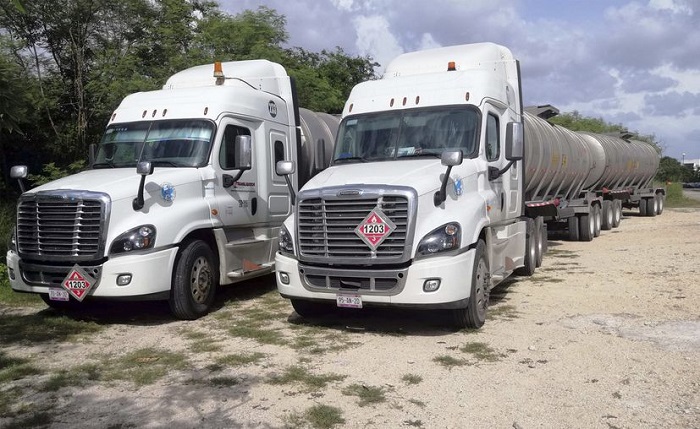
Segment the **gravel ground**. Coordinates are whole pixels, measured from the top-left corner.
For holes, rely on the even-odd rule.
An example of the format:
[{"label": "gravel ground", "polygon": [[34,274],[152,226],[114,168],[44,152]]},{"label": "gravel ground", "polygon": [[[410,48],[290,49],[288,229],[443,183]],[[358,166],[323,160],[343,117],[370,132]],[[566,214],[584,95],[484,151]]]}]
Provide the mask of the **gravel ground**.
[{"label": "gravel ground", "polygon": [[[37,341],[6,341],[0,347],[6,358],[25,359],[43,371],[2,383],[0,393],[13,398],[14,405],[0,414],[0,427],[22,427],[39,413],[49,427],[162,428],[234,428],[333,427],[370,428],[700,428],[700,265],[700,210],[668,210],[653,219],[627,212],[620,227],[588,243],[559,241],[550,236],[549,253],[533,278],[513,278],[493,291],[486,325],[478,331],[454,331],[446,326],[448,318],[435,312],[387,310],[346,311],[317,320],[300,320],[276,293],[273,276],[221,290],[217,311],[195,322],[173,321],[162,304],[96,306],[70,319],[97,328],[99,332]],[[56,316],[48,309],[0,309],[0,323],[35,321]],[[165,368],[163,375],[150,379],[128,376],[132,371]],[[65,373],[80,374],[50,390],[47,383]],[[167,363],[170,355],[180,357],[179,363]]]}]

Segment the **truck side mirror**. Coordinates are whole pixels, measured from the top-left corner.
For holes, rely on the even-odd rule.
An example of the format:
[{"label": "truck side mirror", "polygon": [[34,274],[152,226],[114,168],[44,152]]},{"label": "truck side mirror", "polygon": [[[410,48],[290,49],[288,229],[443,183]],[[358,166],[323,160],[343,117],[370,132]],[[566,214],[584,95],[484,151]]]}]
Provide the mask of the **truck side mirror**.
[{"label": "truck side mirror", "polygon": [[247,170],[251,168],[252,164],[252,140],[250,135],[239,135],[235,137],[234,148],[235,154],[234,168],[241,170]]},{"label": "truck side mirror", "polygon": [[275,166],[275,170],[276,174],[280,176],[284,176],[286,182],[290,193],[291,203],[294,207],[296,197],[294,189],[289,176],[295,172],[295,165],[293,161],[278,161]]},{"label": "truck side mirror", "polygon": [[518,161],[523,159],[524,151],[524,133],[523,124],[520,122],[508,122],[506,130],[506,139],[505,156],[508,161]]},{"label": "truck side mirror", "polygon": [[17,179],[21,191],[23,194],[26,190],[25,185],[23,180],[28,176],[28,170],[27,166],[23,165],[18,165],[20,166],[15,166],[11,167],[10,178]]},{"label": "truck side mirror", "polygon": [[434,205],[437,207],[441,205],[446,199],[446,189],[450,174],[453,166],[460,165],[463,161],[463,154],[461,150],[457,151],[446,151],[441,154],[441,162],[443,166],[447,166],[447,170],[443,178],[440,189],[434,195]]},{"label": "truck side mirror", "polygon": [[145,205],[144,196],[145,179],[147,175],[151,175],[154,171],[154,167],[152,163],[148,161],[140,161],[137,165],[137,172],[141,177],[136,199],[135,197],[132,203],[132,208],[136,211],[140,210]]}]

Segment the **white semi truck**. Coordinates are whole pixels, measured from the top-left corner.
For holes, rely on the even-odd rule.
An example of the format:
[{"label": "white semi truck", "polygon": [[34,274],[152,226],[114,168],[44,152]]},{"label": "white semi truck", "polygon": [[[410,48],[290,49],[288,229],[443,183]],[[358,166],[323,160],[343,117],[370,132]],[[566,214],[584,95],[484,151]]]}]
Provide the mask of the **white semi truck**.
[{"label": "white semi truck", "polygon": [[[139,300],[167,299],[175,316],[189,320],[205,314],[211,307],[217,286],[272,272],[280,226],[292,211],[293,203],[289,188],[295,189],[327,165],[339,119],[331,115],[315,113],[298,107],[293,82],[281,65],[262,60],[201,65],[173,75],[161,90],[133,94],[125,98],[111,117],[89,170],[23,192],[18,202],[17,223],[7,261],[10,284],[15,291],[41,294],[47,304],[54,307],[76,306],[85,299]],[[298,171],[285,177],[274,174],[275,163],[294,160]],[[11,175],[21,181],[27,174],[27,167],[13,167]]]},{"label": "white semi truck", "polygon": [[[282,226],[276,263],[278,289],[300,316],[310,316],[337,307],[392,306],[450,310],[458,327],[479,328],[485,322],[490,290],[513,273],[531,275],[540,264],[547,245],[547,224],[568,226],[572,240],[589,240],[600,231],[604,207],[606,216],[622,201],[603,191],[607,185],[647,187],[658,165],[659,154],[649,150],[635,151],[608,150],[602,136],[587,136],[547,123],[539,112],[525,113],[522,104],[519,64],[508,49],[488,42],[403,54],[388,65],[384,78],[356,85],[346,103],[330,167],[317,175],[298,193],[295,213]],[[642,199],[645,208],[658,211],[663,195],[653,191]],[[280,174],[294,170],[288,161],[277,166]]]}]

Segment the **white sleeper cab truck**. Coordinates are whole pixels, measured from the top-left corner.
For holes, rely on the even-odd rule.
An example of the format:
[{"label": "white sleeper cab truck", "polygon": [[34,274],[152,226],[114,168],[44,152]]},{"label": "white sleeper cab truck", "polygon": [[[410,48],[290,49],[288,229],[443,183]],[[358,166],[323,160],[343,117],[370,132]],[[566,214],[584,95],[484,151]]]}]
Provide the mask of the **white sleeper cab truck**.
[{"label": "white sleeper cab truck", "polygon": [[[125,98],[110,119],[88,170],[24,192],[18,201],[16,229],[7,256],[8,273],[13,290],[39,294],[52,307],[78,306],[80,301],[98,299],[127,300],[167,299],[176,318],[194,319],[210,310],[217,286],[272,272],[281,224],[292,212],[294,191],[328,163],[339,118],[298,108],[293,83],[281,65],[262,60],[210,64],[187,69],[172,76],[161,90],[133,94]],[[275,174],[275,164],[281,161],[293,161],[297,170],[285,176]],[[21,180],[27,175],[27,167],[19,166],[12,168],[12,176]]]},{"label": "white sleeper cab truck", "polygon": [[[346,103],[330,167],[313,177],[297,195],[295,213],[283,223],[276,261],[276,277],[279,293],[289,299],[300,316],[312,315],[334,307],[395,306],[451,310],[457,326],[478,328],[484,324],[491,288],[515,272],[533,274],[544,237],[535,220],[526,216],[523,187],[523,116],[518,63],[508,49],[488,42],[404,54],[390,63],[382,79],[356,85]],[[280,175],[292,168],[277,168]]]}]

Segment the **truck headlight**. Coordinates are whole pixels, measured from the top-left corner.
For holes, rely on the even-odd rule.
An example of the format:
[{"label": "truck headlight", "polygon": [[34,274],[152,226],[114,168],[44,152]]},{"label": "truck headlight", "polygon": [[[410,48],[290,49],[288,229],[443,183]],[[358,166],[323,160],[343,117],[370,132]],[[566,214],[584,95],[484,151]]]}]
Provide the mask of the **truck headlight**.
[{"label": "truck headlight", "polygon": [[420,242],[417,249],[417,254],[421,256],[428,256],[447,251],[455,250],[460,248],[461,238],[461,229],[458,223],[448,223],[434,230],[425,236]]},{"label": "truck headlight", "polygon": [[16,227],[13,227],[11,237],[10,236],[10,241],[8,247],[11,250],[15,252],[17,252],[17,246],[16,231]]},{"label": "truck headlight", "polygon": [[279,252],[294,255],[294,249],[292,237],[286,227],[283,224],[280,229],[279,238]]},{"label": "truck headlight", "polygon": [[114,240],[110,250],[110,254],[116,254],[152,248],[155,244],[156,232],[156,228],[152,225],[143,225],[132,229],[122,234]]}]

